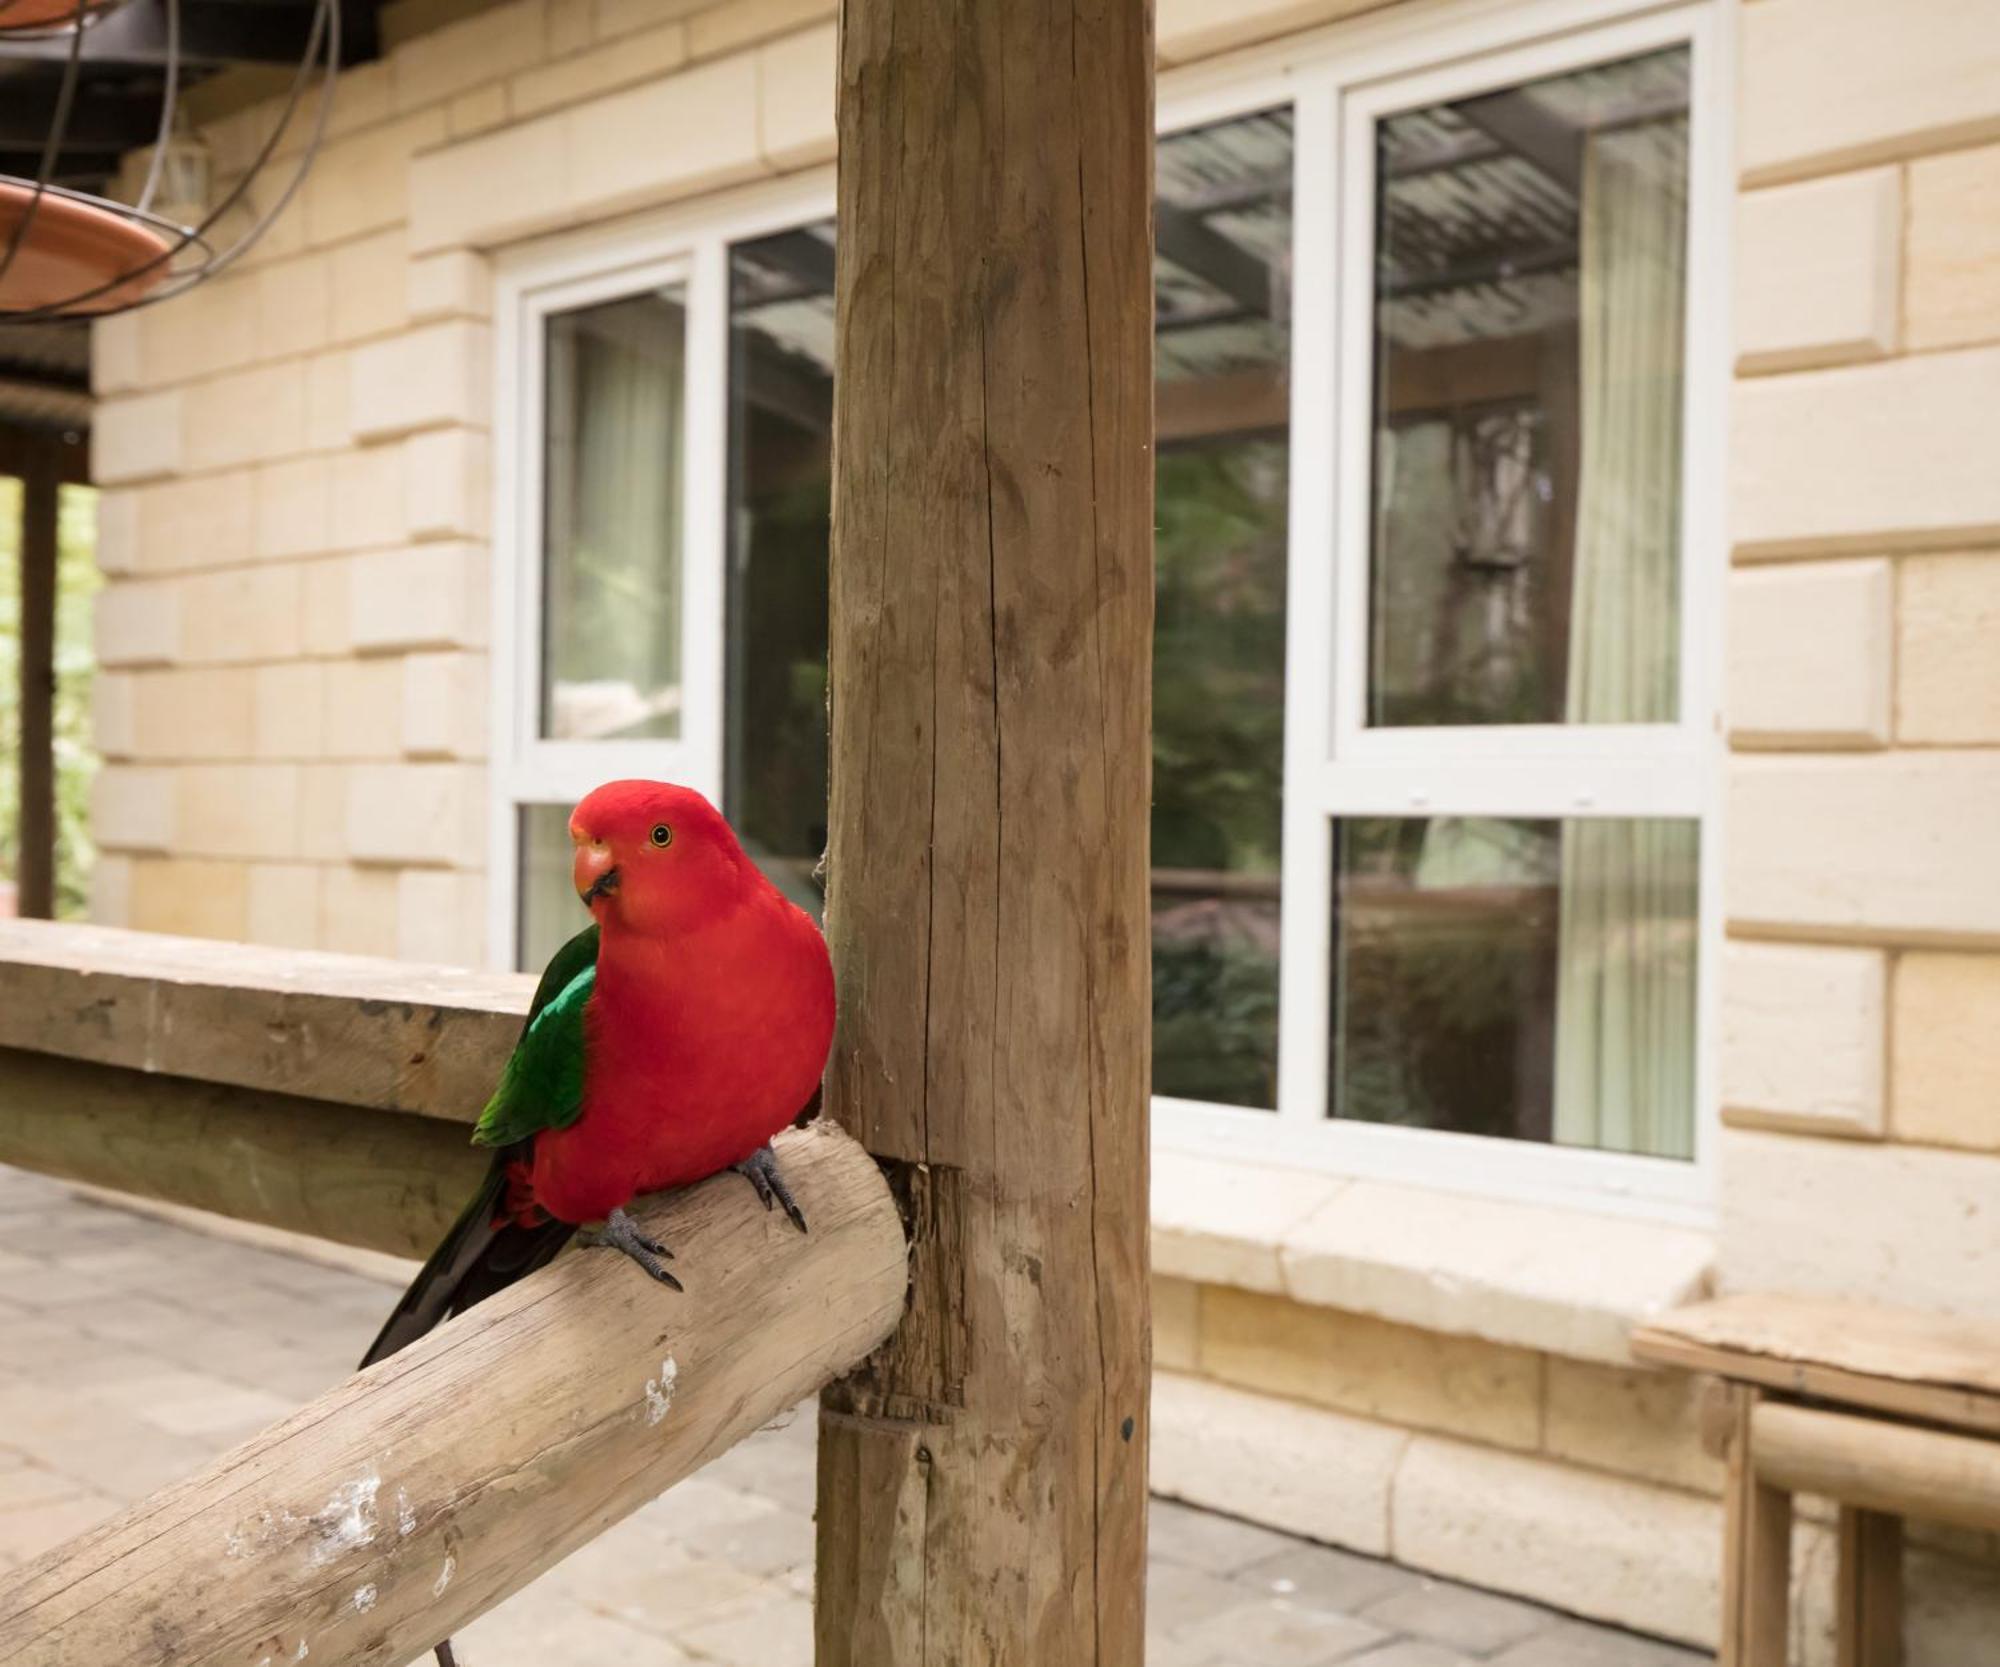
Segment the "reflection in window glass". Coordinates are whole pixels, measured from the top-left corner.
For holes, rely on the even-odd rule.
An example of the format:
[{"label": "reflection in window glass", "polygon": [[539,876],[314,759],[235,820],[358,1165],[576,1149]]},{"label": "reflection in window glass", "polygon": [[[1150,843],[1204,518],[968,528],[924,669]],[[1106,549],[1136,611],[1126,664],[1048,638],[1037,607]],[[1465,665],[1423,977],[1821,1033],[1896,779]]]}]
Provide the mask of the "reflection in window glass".
[{"label": "reflection in window glass", "polygon": [[1376,725],[1672,722],[1678,715],[1680,453],[1688,166],[1688,52],[1679,47],[1390,117],[1377,126],[1376,386],[1368,719]]},{"label": "reflection in window glass", "polygon": [[1287,508],[1292,138],[1291,112],[1277,110],[1163,138],[1157,158],[1156,318],[1157,432],[1153,863],[1154,1089],[1163,1096],[1265,1108],[1275,1106],[1276,1082]]},{"label": "reflection in window glass", "polygon": [[554,315],[546,326],[545,549],[540,729],[550,739],[674,738],[681,733],[681,541],[685,328],[684,295],[675,287]]},{"label": "reflection in window glass", "polygon": [[566,804],[530,804],[518,808],[519,890],[517,904],[517,939],[515,963],[520,970],[539,972],[564,942],[590,924],[590,917],[578,898],[573,879],[573,847],[567,831],[572,807]]},{"label": "reflection in window glass", "polygon": [[1554,820],[1440,817],[1349,819],[1336,825],[1332,1116],[1679,1158],[1692,1156],[1698,828],[1694,821],[1641,819]]},{"label": "reflection in window glass", "polygon": [[726,808],[748,851],[792,899],[818,914],[822,895],[813,873],[826,841],[828,729],[826,694],[834,298],[833,223],[823,222],[731,248],[730,474]]}]

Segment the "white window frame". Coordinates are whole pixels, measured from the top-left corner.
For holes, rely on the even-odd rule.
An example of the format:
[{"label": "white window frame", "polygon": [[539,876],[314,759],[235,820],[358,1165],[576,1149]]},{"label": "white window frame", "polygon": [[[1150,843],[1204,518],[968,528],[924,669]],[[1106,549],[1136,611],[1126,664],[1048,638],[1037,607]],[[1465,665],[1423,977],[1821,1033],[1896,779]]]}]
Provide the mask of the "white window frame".
[{"label": "white window frame", "polygon": [[[1155,1098],[1154,1136],[1165,1149],[1698,1224],[1712,1220],[1717,1125],[1716,1018],[1722,941],[1720,635],[1727,550],[1723,502],[1734,0],[1408,0],[1408,4],[1161,75],[1158,102],[1161,135],[1288,104],[1294,113],[1293,293],[1278,1106],[1268,1111]],[[1371,430],[1373,120],[1380,115],[1681,43],[1691,50],[1688,300],[1684,394],[1681,718],[1671,725],[1370,732],[1359,720],[1365,693]],[[611,772],[605,746],[626,748],[631,773],[666,773],[719,795],[722,775],[728,245],[832,215],[833,171],[822,169],[701,204],[539,244],[502,259],[496,287],[499,422],[496,464],[494,708],[504,721],[493,750],[489,939],[496,965],[511,965],[516,928],[519,804],[572,800]],[[1341,815],[1681,816],[1700,821],[1695,1158],[1689,1162],[1327,1118],[1333,824]],[[689,319],[683,738],[673,743],[532,744],[538,649],[539,525],[541,320],[553,309],[643,288],[648,271],[685,270]]]}]

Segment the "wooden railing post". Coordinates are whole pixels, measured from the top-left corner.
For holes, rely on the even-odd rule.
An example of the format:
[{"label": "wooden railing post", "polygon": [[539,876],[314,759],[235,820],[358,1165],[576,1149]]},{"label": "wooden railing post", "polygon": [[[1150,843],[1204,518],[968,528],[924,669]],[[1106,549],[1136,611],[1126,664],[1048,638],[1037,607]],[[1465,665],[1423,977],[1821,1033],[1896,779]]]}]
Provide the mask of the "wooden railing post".
[{"label": "wooden railing post", "polygon": [[816,1643],[820,1667],[1127,1667],[1142,1659],[1148,1389],[1146,1206],[1149,984],[1147,857],[1151,611],[1151,8],[1146,0],[844,0],[840,25],[838,301],[831,666],[830,938],[842,1000],[828,1104],[890,1170],[915,1242],[913,1306],[889,1348],[822,1398]]}]

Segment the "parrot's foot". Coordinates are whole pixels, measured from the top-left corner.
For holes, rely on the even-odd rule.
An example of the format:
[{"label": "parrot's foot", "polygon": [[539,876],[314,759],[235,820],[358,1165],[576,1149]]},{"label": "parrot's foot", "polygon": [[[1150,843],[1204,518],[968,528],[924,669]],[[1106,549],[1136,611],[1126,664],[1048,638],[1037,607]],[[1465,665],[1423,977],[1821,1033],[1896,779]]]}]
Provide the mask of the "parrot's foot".
[{"label": "parrot's foot", "polygon": [[780,1171],[772,1148],[768,1144],[732,1168],[749,1180],[767,1211],[778,1203],[801,1233],[808,1233],[807,1222]]},{"label": "parrot's foot", "polygon": [[601,1228],[587,1229],[579,1236],[580,1242],[589,1247],[613,1248],[628,1256],[653,1278],[677,1291],[684,1289],[680,1281],[661,1264],[661,1258],[672,1260],[672,1252],[658,1242],[643,1235],[632,1217],[622,1208],[612,1210]]}]

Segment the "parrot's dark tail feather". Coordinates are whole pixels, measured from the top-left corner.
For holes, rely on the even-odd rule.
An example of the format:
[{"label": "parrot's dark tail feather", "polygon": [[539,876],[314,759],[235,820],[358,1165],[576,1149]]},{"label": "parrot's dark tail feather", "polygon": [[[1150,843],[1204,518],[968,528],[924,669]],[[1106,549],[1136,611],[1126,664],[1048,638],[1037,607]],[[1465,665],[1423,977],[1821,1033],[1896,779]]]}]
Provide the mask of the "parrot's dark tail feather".
[{"label": "parrot's dark tail feather", "polygon": [[434,1653],[436,1660],[436,1667],[459,1667],[450,1640],[445,1640],[435,1646]]},{"label": "parrot's dark tail feather", "polygon": [[360,1363],[364,1368],[401,1350],[449,1318],[549,1263],[575,1233],[572,1224],[551,1220],[534,1227],[521,1227],[504,1216],[509,1163],[527,1157],[527,1143],[497,1151],[485,1181],[410,1285]]}]

